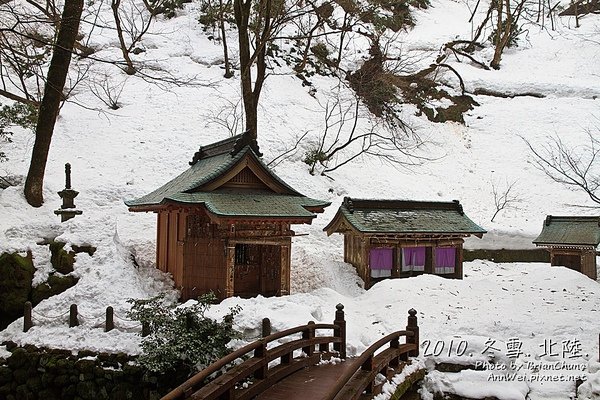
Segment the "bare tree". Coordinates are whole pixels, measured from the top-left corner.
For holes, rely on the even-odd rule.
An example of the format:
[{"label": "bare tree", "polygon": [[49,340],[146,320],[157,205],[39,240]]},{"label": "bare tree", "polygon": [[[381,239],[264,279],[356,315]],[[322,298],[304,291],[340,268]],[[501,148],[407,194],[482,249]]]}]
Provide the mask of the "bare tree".
[{"label": "bare tree", "polygon": [[[318,6],[311,2],[310,3],[314,10],[314,22],[312,21],[313,13],[307,17],[309,27],[301,30],[305,39],[304,48],[300,61],[294,68],[295,71],[300,73],[305,69],[311,47],[312,42],[316,33],[320,29],[322,29],[326,22],[333,14],[333,6],[327,2]],[[304,28],[299,24],[296,25],[300,28]]]},{"label": "bare tree", "polygon": [[522,201],[522,197],[517,191],[516,186],[517,182],[516,180],[511,182],[506,181],[504,185],[500,186],[496,181],[492,180],[491,184],[492,186],[492,192],[494,200],[495,211],[490,221],[493,222],[497,215],[503,210],[511,209],[515,209],[517,204]]},{"label": "bare tree", "polygon": [[119,81],[112,78],[108,74],[104,74],[104,76],[99,79],[93,79],[88,82],[88,87],[92,94],[109,108],[112,110],[118,110],[121,106],[119,100],[126,83],[126,78]]},{"label": "bare tree", "polygon": [[585,145],[573,146],[569,146],[563,142],[561,138],[557,136],[550,137],[550,142],[539,147],[533,145],[526,139],[522,138],[525,142],[533,155],[534,161],[534,165],[554,181],[561,184],[583,190],[593,202],[600,204],[600,141],[591,131],[587,131],[589,141]]},{"label": "bare tree", "polygon": [[[123,5],[120,0],[111,0],[111,6],[121,50],[126,66],[123,70],[129,75],[135,74],[137,70],[131,58],[131,54],[143,37],[148,31],[153,20],[154,14],[148,10],[147,6],[142,8],[134,1],[128,1]],[[129,36],[126,39],[125,35]]]},{"label": "bare tree", "polygon": [[515,29],[518,29],[517,23],[526,2],[526,0],[521,0],[517,5],[514,10],[511,7],[510,0],[495,0],[491,3],[496,3],[496,13],[497,19],[494,40],[495,49],[493,58],[489,65],[495,69],[499,69],[501,57],[502,53],[509,43],[509,41],[514,34]]},{"label": "bare tree", "polygon": [[309,165],[309,173],[314,174],[318,166],[322,166],[321,174],[325,175],[345,165],[362,156],[371,156],[393,165],[417,165],[428,158],[414,153],[423,143],[419,137],[412,131],[396,130],[389,130],[381,120],[376,120],[360,114],[360,102],[357,97],[349,101],[343,101],[338,95],[324,105],[324,127],[316,142],[305,153],[304,161]]},{"label": "bare tree", "polygon": [[[299,147],[305,138],[309,133],[309,131],[307,131],[302,134],[294,137],[293,141],[294,141],[292,145],[287,147],[270,161],[267,164],[268,167],[274,168],[284,161],[292,157],[296,154]],[[287,140],[286,143],[290,143]]]},{"label": "bare tree", "polygon": [[225,72],[224,77],[229,79],[234,76],[233,67],[230,59],[229,50],[227,39],[227,34],[226,23],[230,22],[232,18],[232,14],[233,10],[232,5],[232,0],[220,0],[215,4],[215,0],[205,0],[201,7],[202,13],[198,21],[205,26],[205,29],[210,28],[212,29],[210,38],[214,38],[215,42],[220,42],[223,50],[224,64]]},{"label": "bare tree", "polygon": [[243,113],[242,106],[240,101],[235,102],[228,99],[224,99],[226,104],[215,113],[213,112],[209,113],[204,116],[207,122],[207,125],[216,125],[222,127],[228,132],[230,136],[234,136],[240,133],[243,122]]},{"label": "bare tree", "polygon": [[34,207],[40,207],[43,203],[43,182],[48,154],[56,120],[70,64],[72,51],[78,32],[80,20],[83,8],[83,0],[66,0],[54,50],[48,71],[44,94],[40,106],[36,128],[36,134],[31,161],[25,184],[24,191],[27,202]]},{"label": "bare tree", "polygon": [[40,45],[39,41],[49,40],[54,34],[54,21],[44,21],[44,15],[40,16],[33,13],[23,4],[10,3],[0,4],[0,95],[20,103],[39,106],[42,95],[45,80],[43,69],[51,52],[49,47]]},{"label": "bare tree", "polygon": [[258,113],[258,104],[260,96],[267,74],[267,53],[268,47],[287,23],[312,11],[312,7],[301,0],[284,1],[266,0],[233,0],[235,22],[238,29],[239,61],[242,95],[244,107],[246,129],[255,138],[257,137]]}]

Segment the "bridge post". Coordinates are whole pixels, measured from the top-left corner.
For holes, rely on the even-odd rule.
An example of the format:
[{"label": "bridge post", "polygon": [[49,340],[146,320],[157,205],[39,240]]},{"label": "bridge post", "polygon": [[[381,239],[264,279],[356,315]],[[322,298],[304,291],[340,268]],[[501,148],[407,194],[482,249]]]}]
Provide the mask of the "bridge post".
[{"label": "bridge post", "polygon": [[[313,321],[309,321],[307,325],[307,329],[302,332],[302,339],[309,340],[313,339],[315,336],[315,327],[314,329],[315,322]],[[309,357],[313,355],[315,346],[311,344],[311,345],[303,347],[302,350]]]},{"label": "bridge post", "polygon": [[340,343],[334,343],[333,349],[338,352],[341,359],[346,359],[346,324],[344,311],[344,307],[342,304],[338,304],[336,307],[335,319],[333,324],[338,326],[338,328],[334,329],[334,336],[340,338]]},{"label": "bridge post", "polygon": [[271,323],[269,318],[263,318],[262,323],[262,330],[261,334],[263,338],[270,335],[272,331],[272,328]]},{"label": "bridge post", "polygon": [[79,322],[77,316],[78,313],[76,304],[72,304],[70,307],[69,314],[69,327],[71,328],[77,326],[79,326]]},{"label": "bridge post", "polygon": [[[395,349],[396,353],[397,352],[400,346],[399,336],[397,337],[396,337],[390,341],[390,348]],[[389,366],[393,368],[397,368],[398,367],[400,363],[399,362],[400,360],[398,356],[396,356],[390,361]]]},{"label": "bridge post", "polygon": [[407,312],[409,313],[407,325],[405,330],[413,332],[413,335],[406,338],[407,343],[416,344],[416,349],[408,353],[410,357],[415,357],[419,355],[419,347],[420,343],[419,336],[419,328],[417,322],[417,315],[416,317],[417,311],[412,308]]},{"label": "bridge post", "polygon": [[[361,370],[366,371],[373,371],[374,367],[373,362],[373,354],[371,354],[368,358],[361,366]],[[374,387],[375,386],[373,381],[370,381],[364,390],[367,394],[369,394],[373,393]]]},{"label": "bridge post", "polygon": [[[255,349],[254,352],[254,357],[257,358],[265,358],[267,353],[267,343],[263,340],[261,340],[261,346]],[[267,377],[268,369],[268,363],[265,362],[260,369],[256,370],[254,373],[254,377],[257,379],[264,379]]]},{"label": "bridge post", "polygon": [[114,310],[112,306],[108,306],[106,309],[105,328],[105,332],[108,332],[114,329]]}]

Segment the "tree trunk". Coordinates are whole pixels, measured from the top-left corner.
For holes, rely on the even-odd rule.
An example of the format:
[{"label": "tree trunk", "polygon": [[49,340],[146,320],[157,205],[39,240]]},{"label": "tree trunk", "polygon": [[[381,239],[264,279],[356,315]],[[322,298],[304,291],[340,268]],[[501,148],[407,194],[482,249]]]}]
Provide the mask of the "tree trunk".
[{"label": "tree trunk", "polygon": [[36,136],[33,148],[31,161],[25,184],[24,193],[28,203],[34,207],[40,207],[43,203],[43,182],[48,155],[54,128],[71,59],[71,53],[77,36],[83,5],[83,0],[66,0],[62,16],[62,21],[57,36],[57,40],[55,45],[47,76],[44,93],[40,106],[36,130]]},{"label": "tree trunk", "polygon": [[113,13],[117,34],[119,41],[122,54],[127,66],[123,69],[126,74],[130,75],[134,75],[136,72],[136,70],[131,59],[129,55],[130,50],[127,46],[124,38],[123,31],[119,14],[120,0],[114,0],[111,2],[111,6]]},{"label": "tree trunk", "polygon": [[[224,58],[225,66],[225,71],[224,78],[230,78],[234,75],[229,61],[228,48],[226,34],[224,18],[224,5],[222,0],[219,0],[219,5],[220,9],[219,14],[219,26],[221,33],[223,49]],[[227,5],[231,4],[228,1]]]},{"label": "tree trunk", "polygon": [[[490,64],[491,68],[498,69],[500,68],[501,55],[509,40],[512,26],[512,14],[510,6],[510,0],[497,0],[498,2],[497,10],[498,14],[497,31],[494,56]],[[503,4],[506,8],[506,17],[505,21],[502,20]]]},{"label": "tree trunk", "polygon": [[257,105],[253,96],[251,72],[252,62],[250,52],[249,29],[248,25],[252,0],[234,0],[234,14],[238,32],[241,88],[244,107],[246,130],[250,132],[252,138],[257,139]]}]

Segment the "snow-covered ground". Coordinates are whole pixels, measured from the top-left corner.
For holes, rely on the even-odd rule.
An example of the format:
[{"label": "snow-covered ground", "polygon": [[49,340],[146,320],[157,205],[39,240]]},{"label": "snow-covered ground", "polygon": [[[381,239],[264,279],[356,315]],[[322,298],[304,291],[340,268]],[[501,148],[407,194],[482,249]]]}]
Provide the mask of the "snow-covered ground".
[{"label": "snow-covered ground", "polygon": [[[486,71],[451,58],[447,60],[463,77],[467,90],[483,87],[506,93],[538,92],[546,98],[474,96],[479,105],[465,116],[466,124],[434,124],[414,115],[414,107],[404,106],[405,118],[427,142],[421,151],[435,160],[418,166],[398,169],[371,158],[363,158],[326,176],[311,176],[302,160],[307,143],[274,169],[278,175],[305,195],[330,201],[332,205],[309,226],[295,226],[296,232],[310,234],[294,239],[292,254],[292,295],[280,298],[228,299],[211,310],[216,317],[235,304],[243,306],[235,324],[250,337],[257,334],[262,317],[270,317],[276,330],[313,321],[332,321],[335,304],[344,303],[348,322],[348,354],[358,354],[382,334],[405,327],[408,308],[417,308],[424,343],[422,354],[431,353],[435,347],[465,341],[469,351],[453,360],[489,355],[488,343],[499,349],[491,364],[506,362],[507,343],[522,342],[522,353],[514,360],[526,382],[495,382],[486,393],[489,372],[433,373],[425,384],[424,397],[438,389],[481,398],[492,393],[502,399],[568,399],[574,392],[575,382],[538,382],[532,376],[570,374],[581,371],[557,370],[534,373],[527,362],[546,364],[564,360],[581,366],[588,381],[580,388],[583,398],[598,398],[600,391],[598,352],[600,284],[567,269],[538,264],[465,263],[465,280],[448,280],[431,276],[381,282],[366,292],[352,267],[342,262],[343,243],[340,235],[327,236],[321,231],[335,213],[344,196],[430,200],[460,200],[468,216],[490,232],[482,239],[469,239],[468,248],[529,248],[546,215],[594,213],[573,205],[592,205],[584,194],[555,183],[534,167],[523,137],[536,146],[546,142],[551,135],[560,135],[567,143],[584,144],[589,130],[598,131],[600,83],[597,70],[600,46],[588,39],[599,30],[599,16],[586,16],[577,30],[567,17],[559,20],[556,32],[531,25],[519,47],[506,51],[500,71]],[[207,39],[197,23],[194,3],[172,20],[159,20],[143,43],[147,51],[140,56],[158,62],[183,75],[198,76],[210,85],[164,89],[112,70],[106,79],[124,86],[120,110],[90,110],[69,102],[62,108],[55,132],[45,178],[45,203],[39,210],[28,207],[23,197],[21,185],[0,191],[0,251],[32,251],[37,269],[35,282],[42,282],[52,270],[48,247],[35,244],[51,237],[74,245],[89,244],[99,248],[93,256],[78,254],[74,274],[81,278],[76,286],[39,304],[34,311],[34,327],[24,335],[20,319],[0,333],[0,339],[62,348],[138,352],[140,339],[132,322],[124,320],[130,298],[147,298],[163,292],[176,299],[170,278],[154,268],[156,215],[129,213],[122,200],[142,196],[184,170],[198,146],[228,137],[228,133],[209,118],[239,99],[239,81],[222,79],[223,70],[212,62],[219,59],[220,47]],[[259,111],[259,143],[267,162],[290,147],[290,141],[307,131],[313,139],[324,125],[322,107],[337,84],[332,78],[313,77],[315,97],[290,73],[268,76]],[[433,0],[431,8],[417,11],[417,27],[398,36],[405,51],[430,51],[433,59],[442,44],[457,37],[468,38],[472,27],[467,21],[475,1]],[[24,176],[27,172],[34,134],[16,128],[13,143],[1,145],[11,160],[0,165],[0,175]],[[64,187],[64,164],[68,161],[73,166],[73,187],[80,192],[75,204],[85,213],[61,225],[53,212],[61,203],[56,193]],[[495,211],[492,186],[514,183],[520,201],[489,222]],[[107,305],[115,307],[117,329],[107,334],[98,328]],[[68,329],[65,314],[71,303],[78,304],[83,325]],[[104,106],[83,86],[74,99],[90,108]],[[98,56],[119,55],[108,29]],[[563,351],[563,343],[582,345],[576,358]],[[543,345],[553,344],[557,356],[543,356]],[[477,55],[483,59],[490,57],[489,49]],[[139,267],[132,265],[130,254],[134,253]],[[443,78],[454,83],[452,74]]]}]

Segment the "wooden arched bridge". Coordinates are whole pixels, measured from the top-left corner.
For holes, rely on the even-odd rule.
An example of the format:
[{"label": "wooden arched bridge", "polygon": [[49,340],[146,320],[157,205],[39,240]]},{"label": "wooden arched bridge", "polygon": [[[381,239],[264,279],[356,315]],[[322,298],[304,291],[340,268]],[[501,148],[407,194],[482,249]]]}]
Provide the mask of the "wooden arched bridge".
[{"label": "wooden arched bridge", "polygon": [[[348,400],[373,398],[377,390],[376,376],[381,373],[386,376],[399,372],[411,356],[418,356],[419,331],[415,309],[410,309],[406,330],[394,332],[382,338],[372,345],[358,357],[346,359],[346,323],[342,304],[338,304],[333,324],[317,324],[311,323],[268,335],[235,351],[212,364],[166,395],[162,400],[188,399],[203,400],[280,400],[308,399],[313,400]],[[244,360],[214,379],[210,377],[238,359]],[[270,347],[273,342],[286,338],[287,342]],[[329,361],[333,357],[345,360],[337,363]],[[405,337],[405,343],[400,343],[401,337]]]}]

